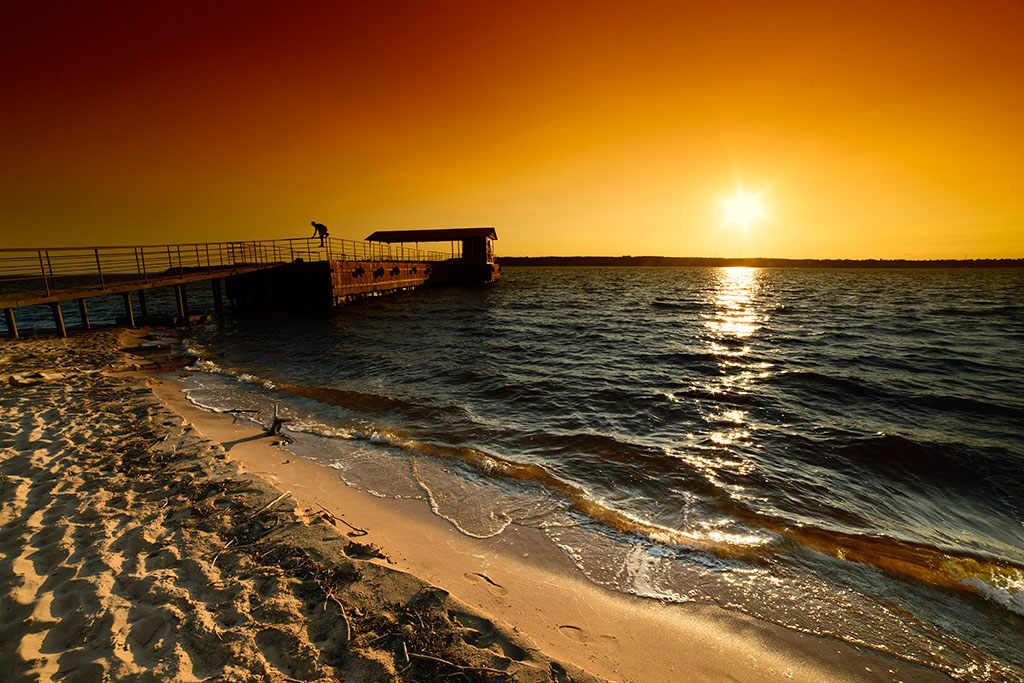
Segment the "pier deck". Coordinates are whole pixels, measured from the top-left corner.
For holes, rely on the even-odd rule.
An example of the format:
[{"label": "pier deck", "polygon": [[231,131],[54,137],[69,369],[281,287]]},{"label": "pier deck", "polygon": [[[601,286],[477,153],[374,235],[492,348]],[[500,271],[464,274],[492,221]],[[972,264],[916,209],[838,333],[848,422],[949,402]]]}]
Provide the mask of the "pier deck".
[{"label": "pier deck", "polygon": [[[82,326],[89,329],[87,299],[100,296],[122,295],[127,324],[136,326],[132,293],[136,294],[143,318],[148,317],[145,291],[169,286],[175,289],[179,321],[189,322],[185,284],[210,281],[218,315],[223,315],[222,282],[226,283],[227,294],[234,310],[328,308],[360,298],[407,290],[430,284],[494,282],[500,276],[491,256],[490,240],[496,238],[493,228],[378,232],[367,241],[308,238],[257,241],[108,247],[77,247],[26,249],[0,249],[0,300],[10,336],[18,337],[15,310],[27,306],[49,304],[58,334],[67,335],[60,303],[77,299]],[[418,250],[418,241],[452,241],[452,253]],[[405,243],[416,243],[417,249],[406,248]]]}]

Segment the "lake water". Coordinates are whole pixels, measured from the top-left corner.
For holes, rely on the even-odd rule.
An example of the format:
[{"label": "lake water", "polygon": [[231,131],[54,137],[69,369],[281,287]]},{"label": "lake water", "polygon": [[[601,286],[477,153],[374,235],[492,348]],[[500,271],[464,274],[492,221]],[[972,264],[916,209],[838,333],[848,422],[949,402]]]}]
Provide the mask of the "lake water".
[{"label": "lake water", "polygon": [[254,409],[257,420],[268,424],[274,405],[288,418],[293,452],[331,466],[351,485],[382,495],[425,498],[435,512],[472,536],[496,535],[510,523],[540,528],[591,580],[616,590],[668,601],[713,603],[798,630],[869,647],[973,681],[1024,680],[1024,269],[882,270],[506,268],[500,283],[487,288],[426,290],[359,303],[327,313],[283,315],[196,328],[190,343],[203,357],[186,382],[193,401],[211,408]]}]

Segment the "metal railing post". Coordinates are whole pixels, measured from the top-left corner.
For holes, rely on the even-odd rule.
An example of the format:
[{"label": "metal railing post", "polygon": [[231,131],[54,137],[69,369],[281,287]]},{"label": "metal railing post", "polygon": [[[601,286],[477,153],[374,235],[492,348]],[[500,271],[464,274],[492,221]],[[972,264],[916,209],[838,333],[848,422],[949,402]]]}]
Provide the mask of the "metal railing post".
[{"label": "metal railing post", "polygon": [[42,250],[37,251],[39,259],[40,268],[46,291],[47,296],[51,295],[50,294],[50,289],[43,258],[43,254]]},{"label": "metal railing post", "polygon": [[51,281],[54,280],[52,265],[48,249],[46,252],[46,257],[47,267],[49,271],[49,274]]}]

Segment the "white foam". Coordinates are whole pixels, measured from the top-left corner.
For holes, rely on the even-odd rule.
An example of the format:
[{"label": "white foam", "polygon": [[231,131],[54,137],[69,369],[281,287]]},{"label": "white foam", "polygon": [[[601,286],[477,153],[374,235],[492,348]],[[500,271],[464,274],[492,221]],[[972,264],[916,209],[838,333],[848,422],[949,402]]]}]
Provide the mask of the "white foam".
[{"label": "white foam", "polygon": [[988,581],[975,576],[965,578],[960,581],[963,585],[970,587],[988,599],[1019,615],[1024,616],[1024,572],[1010,568],[1004,568],[1002,573],[991,572]]},{"label": "white foam", "polygon": [[231,374],[213,362],[205,359],[197,359],[194,363],[186,368],[186,369],[199,372],[203,372],[211,374],[218,374],[229,375]]}]

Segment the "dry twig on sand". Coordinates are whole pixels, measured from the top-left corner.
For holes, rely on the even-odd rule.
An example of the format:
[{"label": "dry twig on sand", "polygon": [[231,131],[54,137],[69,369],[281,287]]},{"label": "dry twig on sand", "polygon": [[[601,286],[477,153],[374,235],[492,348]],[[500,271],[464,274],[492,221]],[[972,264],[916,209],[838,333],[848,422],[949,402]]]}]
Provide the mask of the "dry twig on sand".
[{"label": "dry twig on sand", "polygon": [[356,537],[367,535],[368,531],[355,526],[349,523],[336,515],[320,503],[315,501],[317,505],[335,521],[342,523],[354,531],[348,533],[349,536]]},{"label": "dry twig on sand", "polygon": [[447,665],[462,671],[472,671],[484,673],[490,673],[499,675],[508,676],[509,672],[486,667],[482,667],[466,666],[457,664],[441,658],[414,652],[408,652],[408,657],[431,661]]},{"label": "dry twig on sand", "polygon": [[353,637],[353,633],[350,620],[349,619],[344,605],[333,593],[332,589],[325,586],[316,578],[317,584],[325,594],[326,598],[324,604],[324,610],[326,611],[328,599],[338,605],[343,622],[345,626],[347,643],[352,641]]},{"label": "dry twig on sand", "polygon": [[269,509],[291,494],[291,490],[288,490],[258,510],[247,516],[243,521],[246,522],[252,520],[260,514]]}]

